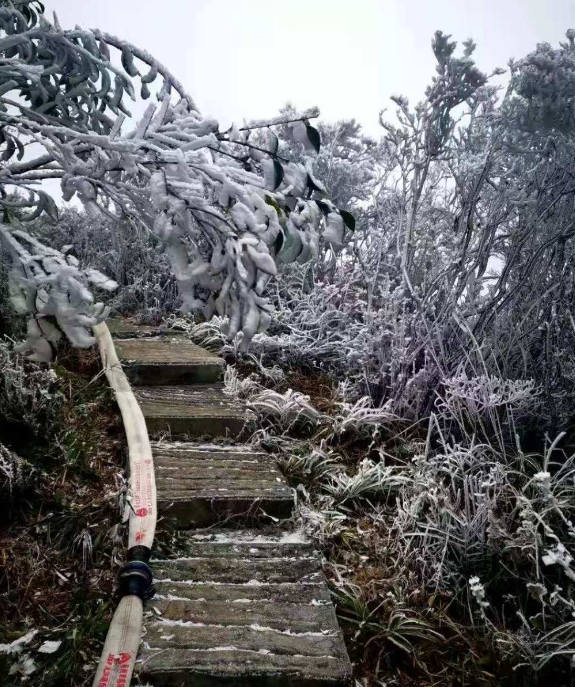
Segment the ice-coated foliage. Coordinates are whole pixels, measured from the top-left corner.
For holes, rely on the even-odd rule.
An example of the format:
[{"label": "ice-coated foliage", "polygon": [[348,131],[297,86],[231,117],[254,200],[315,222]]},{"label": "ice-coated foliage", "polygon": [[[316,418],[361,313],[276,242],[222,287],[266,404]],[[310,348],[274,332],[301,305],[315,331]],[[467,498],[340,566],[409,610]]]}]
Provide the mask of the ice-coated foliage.
[{"label": "ice-coated foliage", "polygon": [[0,342],[0,419],[5,422],[23,426],[27,432],[38,433],[45,433],[52,429],[61,407],[63,400],[60,381],[53,370],[43,368],[35,363],[24,360],[23,356],[11,351],[8,341],[4,340]]},{"label": "ice-coated foliage", "polygon": [[[382,114],[383,137],[377,144],[363,143],[359,132],[344,137],[337,132],[352,131],[352,123],[320,128],[324,142],[315,166],[320,182],[337,181],[341,170],[358,191],[346,190],[340,203],[357,217],[355,232],[346,231],[343,246],[321,244],[320,258],[311,265],[284,265],[272,295],[277,314],[269,331],[253,339],[252,351],[270,362],[279,361],[329,371],[349,381],[356,400],[367,394],[376,405],[385,405],[393,414],[416,421],[433,411],[445,379],[496,380],[497,384],[532,383],[538,417],[552,433],[562,429],[575,411],[571,390],[575,373],[570,352],[575,344],[574,291],[570,275],[574,268],[572,202],[573,191],[575,128],[554,126],[542,108],[566,97],[569,68],[575,53],[572,41],[552,51],[544,44],[525,59],[514,62],[508,90],[501,95],[473,65],[473,43],[466,43],[461,58],[452,42],[439,34],[433,42],[438,61],[437,74],[421,103],[411,107],[405,98],[395,96],[395,118]],[[525,83],[538,77],[547,85],[532,96]],[[532,64],[546,64],[551,71],[545,77]],[[284,145],[296,153],[298,144],[287,136]],[[513,430],[505,436],[513,444]]]},{"label": "ice-coated foliage", "polygon": [[81,265],[87,265],[104,273],[118,284],[118,289],[106,295],[106,304],[115,316],[133,314],[155,323],[176,312],[181,304],[176,280],[172,272],[168,257],[161,249],[161,242],[147,229],[127,220],[120,222],[104,217],[92,220],[84,213],[74,209],[61,209],[57,221],[49,221],[44,217],[33,222],[29,229],[43,243],[61,251],[68,248],[68,253],[78,259]]},{"label": "ice-coated foliage", "polygon": [[[377,663],[381,682],[393,684],[398,675],[386,667],[397,646],[424,667],[415,683],[450,685],[459,670],[469,684],[568,684],[575,654],[573,582],[575,578],[573,418],[575,414],[573,351],[575,345],[573,219],[575,160],[571,73],[575,57],[574,32],[567,33],[568,42],[555,49],[543,44],[524,59],[513,62],[507,91],[500,94],[473,65],[473,43],[465,43],[462,57],[447,36],[436,35],[437,74],[423,101],[414,107],[398,96],[395,120],[382,115],[383,140],[365,147],[355,163],[360,133],[338,140],[338,156],[326,155],[342,126],[321,126],[323,145],[315,165],[321,184],[344,164],[345,178],[359,184],[340,203],[357,217],[355,232],[345,232],[343,245],[320,245],[320,257],[312,265],[282,265],[272,296],[278,314],[267,332],[254,336],[249,358],[256,372],[235,384],[249,404],[262,397],[260,429],[252,439],[272,451],[298,488],[299,513],[307,530],[323,546],[341,617],[349,623],[359,665]],[[292,406],[301,372],[331,376],[338,394],[306,429],[272,420]],[[196,340],[223,345],[229,356],[239,353],[235,344],[225,343],[216,321],[191,331]],[[291,156],[302,152],[297,138],[287,135],[281,143]],[[284,376],[270,373],[279,366]]]},{"label": "ice-coated foliage", "polygon": [[[542,453],[525,454],[518,442],[513,452],[494,434],[480,442],[473,433],[483,411],[504,408],[507,414],[531,407],[534,392],[530,384],[497,384],[494,379],[453,380],[445,396],[455,395],[464,402],[443,402],[428,420],[426,437],[380,409],[368,408],[365,399],[350,405],[341,387],[332,413],[318,413],[310,399],[291,389],[281,392],[272,388],[286,381],[261,367],[244,380],[231,367],[225,376],[230,392],[239,394],[261,417],[251,441],[270,450],[292,482],[298,484],[298,514],[306,531],[323,546],[342,617],[363,628],[352,635],[362,654],[367,640],[389,653],[390,645],[415,656],[434,674],[436,649],[449,666],[444,685],[457,670],[457,652],[461,652],[466,666],[469,641],[479,653],[488,647],[496,674],[527,676],[536,684],[562,677],[574,655],[574,632],[571,584],[575,578],[573,535],[575,456],[561,450],[566,434],[546,442]],[[397,628],[390,641],[389,626],[400,610],[414,624]],[[482,671],[481,662],[466,667],[470,681]],[[448,650],[454,628],[464,645]],[[460,424],[459,441],[451,434],[454,412]],[[381,677],[389,675],[381,665]]]},{"label": "ice-coated foliage", "polygon": [[[575,193],[575,32],[557,48],[541,43],[526,57],[512,62],[507,90],[500,93],[473,63],[474,42],[457,45],[439,31],[432,42],[437,71],[420,104],[395,96],[395,115],[381,113],[382,137],[365,137],[356,121],[310,124],[316,110],[302,113],[287,105],[274,120],[236,125],[226,132],[202,116],[177,80],[148,54],[108,34],[49,26],[37,2],[0,1],[2,102],[0,114],[4,223],[0,228],[2,250],[10,255],[12,300],[32,316],[27,344],[39,361],[47,358],[60,329],[79,345],[91,343],[85,328],[106,314],[90,291],[119,283],[107,303],[117,309],[155,318],[173,311],[176,277],[186,310],[201,311],[207,320],[198,324],[172,316],[166,321],[187,331],[195,342],[242,362],[225,373],[228,392],[238,395],[258,416],[258,428],[251,440],[270,450],[297,488],[298,515],[324,550],[341,617],[353,624],[350,643],[375,671],[399,664],[402,683],[408,653],[417,684],[452,685],[461,675],[472,685],[525,680],[555,685],[568,676],[575,654],[574,547],[575,459],[573,451],[575,319],[573,198]],[[46,401],[36,385],[30,398],[18,381],[23,362],[1,354],[6,416],[20,403],[34,419]],[[85,210],[64,212],[56,224],[45,221],[56,210],[39,183],[45,178],[60,178],[65,198],[79,197]],[[158,82],[158,100],[131,131],[124,131],[125,100],[136,84],[144,100]],[[18,456],[0,445],[0,474],[14,482]],[[315,382],[322,375],[334,382],[330,397],[317,407]],[[22,143],[42,145],[46,153],[29,157]],[[247,367],[255,371],[245,380],[237,371]],[[42,387],[51,382],[34,366]]]},{"label": "ice-coated foliage", "polygon": [[[5,223],[0,226],[0,237],[14,264],[11,278],[18,306],[31,314],[27,346],[45,360],[56,333],[45,331],[44,320],[50,316],[78,347],[92,344],[91,336],[79,332],[105,317],[103,308],[94,305],[79,272],[70,275],[70,261],[37,243],[34,266],[21,243],[27,241],[18,224],[46,213],[54,217],[58,211],[52,198],[37,184],[46,178],[60,178],[65,201],[77,196],[90,217],[126,217],[149,228],[162,241],[179,284],[184,310],[225,317],[230,338],[241,330],[245,349],[256,332],[266,330],[274,310],[264,291],[279,262],[305,261],[317,256],[322,227],[326,228],[326,240],[341,244],[344,219],[335,205],[325,195],[325,189],[313,179],[312,158],[320,148],[320,136],[309,121],[315,111],[220,131],[218,122],[203,117],[179,81],[147,52],[99,30],[64,29],[47,21],[42,3],[32,0],[2,0],[0,7],[0,121],[4,166],[0,180]],[[272,128],[287,121],[310,153],[303,162],[290,161],[278,154],[278,139]],[[156,83],[158,105],[150,104],[136,126],[129,133],[122,130],[127,111],[124,95],[136,100],[135,78],[143,100],[148,99]],[[45,149],[38,157],[26,156],[25,146],[33,143]],[[251,143],[251,133],[266,128],[265,140]],[[33,292],[45,288],[49,303],[39,303]],[[111,284],[92,274],[99,286]],[[115,65],[114,51],[120,56],[121,67]]]}]

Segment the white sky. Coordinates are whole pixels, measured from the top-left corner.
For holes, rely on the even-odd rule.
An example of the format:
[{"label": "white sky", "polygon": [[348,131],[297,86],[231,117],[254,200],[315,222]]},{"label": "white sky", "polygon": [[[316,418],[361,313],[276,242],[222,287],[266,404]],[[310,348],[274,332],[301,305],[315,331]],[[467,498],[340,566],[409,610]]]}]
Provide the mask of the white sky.
[{"label": "white sky", "polygon": [[56,10],[63,27],[99,28],[128,40],[154,54],[181,80],[204,114],[216,117],[225,125],[234,120],[272,117],[288,99],[301,109],[318,104],[325,120],[355,117],[371,134],[378,135],[378,112],[389,105],[389,95],[401,93],[416,102],[433,73],[434,61],[429,42],[437,28],[462,41],[471,36],[479,46],[475,56],[480,67],[487,72],[497,66],[506,67],[509,57],[520,58],[544,40],[555,44],[564,38],[566,28],[575,27],[575,4],[574,0],[356,0],[45,0],[48,10]]}]

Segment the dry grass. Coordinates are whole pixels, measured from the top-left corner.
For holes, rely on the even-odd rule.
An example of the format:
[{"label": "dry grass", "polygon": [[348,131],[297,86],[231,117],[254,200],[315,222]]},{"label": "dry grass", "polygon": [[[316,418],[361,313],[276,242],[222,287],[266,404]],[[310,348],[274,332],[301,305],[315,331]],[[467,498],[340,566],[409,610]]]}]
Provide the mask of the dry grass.
[{"label": "dry grass", "polygon": [[[65,399],[55,425],[42,440],[31,435],[28,444],[19,437],[18,449],[35,469],[33,479],[3,495],[8,501],[0,527],[0,643],[8,643],[31,629],[40,630],[31,647],[31,653],[38,667],[30,679],[40,687],[81,687],[90,684],[103,637],[113,609],[110,603],[124,546],[118,528],[120,517],[119,505],[124,488],[122,474],[124,434],[114,403],[102,377],[98,375],[98,360],[96,351],[67,350],[60,355],[56,367]],[[63,641],[55,654],[39,654],[33,650],[45,639]],[[21,677],[17,673],[2,684],[21,684]],[[9,661],[0,653],[0,665]],[[10,443],[10,436],[2,436],[3,442]]]}]

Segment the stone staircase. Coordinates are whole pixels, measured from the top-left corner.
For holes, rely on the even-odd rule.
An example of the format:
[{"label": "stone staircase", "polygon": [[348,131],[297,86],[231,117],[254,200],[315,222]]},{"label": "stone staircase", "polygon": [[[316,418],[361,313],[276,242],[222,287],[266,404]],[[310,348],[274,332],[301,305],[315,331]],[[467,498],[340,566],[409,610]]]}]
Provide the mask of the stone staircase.
[{"label": "stone staircase", "polygon": [[155,577],[156,596],[147,605],[144,634],[136,669],[139,680],[157,687],[231,685],[235,686],[336,687],[351,684],[351,668],[317,553],[301,535],[270,524],[289,517],[293,507],[293,494],[270,456],[234,442],[251,416],[248,410],[222,392],[223,360],[191,343],[185,336],[151,327],[139,327],[123,320],[108,322],[119,358],[140,403],[151,436],[158,493],[158,512],[186,531],[185,555],[150,561]]}]

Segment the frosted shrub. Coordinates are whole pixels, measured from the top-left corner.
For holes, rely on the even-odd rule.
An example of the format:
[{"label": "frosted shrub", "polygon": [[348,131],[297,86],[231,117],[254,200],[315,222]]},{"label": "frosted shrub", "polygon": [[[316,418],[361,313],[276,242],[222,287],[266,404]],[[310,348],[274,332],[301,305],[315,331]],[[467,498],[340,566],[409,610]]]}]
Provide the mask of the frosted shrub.
[{"label": "frosted shrub", "polygon": [[14,488],[24,486],[29,479],[32,473],[32,468],[30,464],[15,453],[4,446],[0,442],[0,495],[5,487],[11,495]]},{"label": "frosted shrub", "polygon": [[315,425],[319,422],[321,415],[309,402],[309,397],[303,394],[289,390],[282,394],[271,390],[263,390],[248,397],[248,407],[255,411],[258,415],[280,429],[287,430],[295,424],[306,425],[306,424]]},{"label": "frosted shrub", "polygon": [[[414,585],[410,603],[421,603],[443,629],[453,622],[454,637],[466,636],[458,669],[471,683],[491,680],[482,660],[470,671],[470,646],[493,659],[492,673],[500,680],[539,680],[541,684],[568,684],[575,643],[573,612],[575,465],[572,446],[575,326],[572,275],[575,268],[572,213],[575,127],[570,105],[575,59],[575,32],[557,49],[541,44],[529,57],[513,63],[510,88],[503,96],[473,64],[473,41],[464,43],[461,55],[449,37],[437,32],[433,44],[438,70],[422,101],[413,107],[405,98],[395,97],[396,117],[382,120],[383,138],[372,154],[378,174],[361,182],[361,203],[348,202],[358,220],[354,233],[323,248],[314,264],[282,266],[271,297],[278,315],[268,330],[254,337],[251,351],[264,365],[326,372],[344,386],[336,414],[323,422],[308,446],[282,462],[303,479],[298,492],[300,511],[317,539],[329,549],[331,581],[339,589],[355,590],[341,606],[350,614],[362,657],[380,639],[363,634],[371,616],[384,615],[385,586]],[[426,647],[420,645],[415,657],[438,683],[453,676],[449,669],[436,676],[437,655],[426,664]],[[337,458],[331,465],[314,453],[319,436]],[[338,173],[337,161],[324,160],[321,182]],[[349,160],[356,160],[357,141],[349,142]],[[360,170],[350,163],[346,171],[358,180]],[[451,649],[449,641],[442,648],[441,665]],[[376,660],[389,654],[380,644]],[[284,453],[289,453],[288,437],[282,436]],[[279,439],[265,436],[273,450]]]},{"label": "frosted shrub", "polygon": [[12,306],[20,314],[34,313],[34,317],[29,317],[27,323],[27,339],[16,350],[30,352],[29,359],[39,362],[48,362],[52,360],[54,348],[64,333],[73,345],[80,347],[90,347],[96,340],[88,331],[89,327],[105,319],[109,311],[102,302],[95,302],[90,288],[106,292],[114,291],[118,285],[93,267],[82,268],[75,256],[66,254],[69,246],[62,252],[50,248],[28,234],[19,230],[8,232],[0,223],[0,239],[11,255],[11,266],[9,272],[9,287]]},{"label": "frosted shrub", "polygon": [[538,403],[534,380],[507,380],[492,376],[482,375],[469,378],[465,372],[461,372],[456,376],[447,378],[442,381],[442,390],[438,395],[436,406],[446,426],[457,427],[461,435],[477,435],[486,441],[494,442],[498,449],[504,452],[517,431],[518,422],[536,414]]},{"label": "frosted shrub", "polygon": [[[0,241],[11,262],[10,281],[16,307],[29,316],[27,346],[46,359],[57,333],[45,326],[45,315],[52,315],[74,345],[90,345],[87,329],[105,316],[102,306],[94,305],[92,295],[71,257],[39,243],[20,226],[45,214],[54,219],[59,214],[53,198],[37,184],[45,179],[60,179],[64,201],[79,200],[90,218],[128,219],[152,232],[168,257],[178,283],[183,311],[225,318],[226,335],[231,339],[241,332],[241,347],[246,350],[254,334],[267,330],[274,310],[265,290],[280,265],[318,257],[320,240],[333,247],[342,243],[345,226],[354,226],[353,216],[334,205],[322,183],[314,175],[313,162],[321,147],[320,135],[310,122],[317,110],[221,130],[218,122],[201,115],[192,97],[173,74],[146,51],[100,30],[62,29],[56,17],[51,25],[40,2],[22,0],[23,13],[9,0],[0,0],[3,21],[0,30],[0,75],[3,79],[0,107],[4,169],[1,179],[4,222],[0,224]],[[279,139],[272,127],[289,126],[294,137],[307,153],[299,162],[290,160],[279,153]],[[158,104],[151,103],[130,132],[122,128],[129,113],[126,99],[137,100],[136,85],[141,101],[149,100],[154,89]],[[107,289],[112,283],[93,271],[83,273],[87,280]],[[25,146],[32,143],[44,149],[37,157],[23,161]],[[45,299],[35,299],[34,293],[49,281],[51,288]],[[253,131],[266,130],[254,141]],[[26,247],[32,242],[35,255]]]},{"label": "frosted shrub", "polygon": [[[264,387],[256,380],[254,375],[241,380],[234,367],[226,369],[224,380],[227,393],[238,396],[247,401],[248,407],[256,413],[260,420],[264,420],[279,431],[287,431],[295,425],[304,426],[316,426],[324,416],[311,404],[308,396],[290,389],[282,393]],[[273,370],[269,376],[274,379]]]},{"label": "frosted shrub", "polygon": [[22,355],[12,352],[7,342],[0,341],[0,417],[5,421],[22,424],[34,432],[47,432],[56,423],[61,406],[64,399],[58,378],[53,370],[43,368],[32,362],[25,361]]},{"label": "frosted shrub", "polygon": [[312,449],[305,447],[302,452],[296,453],[291,446],[291,450],[285,451],[278,456],[280,464],[283,470],[288,476],[301,482],[314,481],[324,482],[326,478],[340,474],[343,469],[337,455],[323,447],[316,447]]},{"label": "frosted shrub", "polygon": [[482,610],[489,607],[489,603],[485,599],[486,593],[484,585],[480,581],[479,577],[474,576],[469,579],[469,585],[470,591],[476,602],[480,608]]},{"label": "frosted shrub", "polygon": [[461,408],[465,408],[468,414],[480,418],[491,411],[504,407],[519,414],[524,414],[532,409],[535,402],[536,389],[533,380],[506,380],[492,376],[481,375],[469,378],[464,371],[456,376],[447,378],[442,381],[445,392],[444,405],[455,417]]},{"label": "frosted shrub", "polygon": [[152,233],[128,220],[116,222],[105,216],[93,220],[85,213],[70,209],[61,209],[56,223],[44,217],[33,222],[33,232],[46,244],[61,251],[65,247],[78,259],[81,265],[93,267],[109,276],[119,287],[107,295],[106,302],[111,311],[122,315],[135,314],[156,322],[177,310],[180,304],[176,280],[172,273],[168,258],[161,250],[160,242]]},{"label": "frosted shrub", "polygon": [[573,562],[573,557],[571,554],[561,542],[558,542],[553,549],[547,549],[545,553],[542,557],[542,561],[544,565],[549,566],[557,565],[561,567],[566,575],[571,581],[575,582],[575,571],[572,564]]},{"label": "frosted shrub", "polygon": [[377,464],[367,459],[363,459],[359,464],[357,472],[352,476],[347,475],[343,470],[335,474],[331,475],[325,487],[326,491],[332,495],[337,503],[362,498],[388,497],[390,493],[396,493],[402,485],[407,484],[411,479],[404,468],[385,466],[381,463]]},{"label": "frosted shrub", "polygon": [[348,403],[344,401],[340,404],[340,410],[336,416],[334,424],[334,431],[340,434],[347,431],[352,431],[358,434],[366,434],[368,435],[382,431],[382,426],[391,425],[398,420],[397,416],[388,410],[390,403],[386,404],[388,407],[374,408],[371,401],[368,397],[362,397],[354,403]]}]

